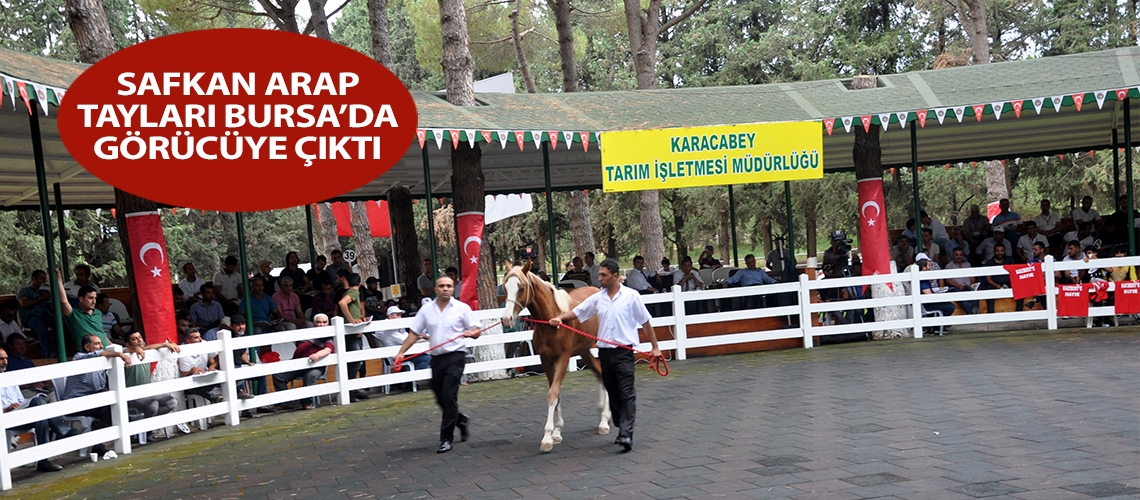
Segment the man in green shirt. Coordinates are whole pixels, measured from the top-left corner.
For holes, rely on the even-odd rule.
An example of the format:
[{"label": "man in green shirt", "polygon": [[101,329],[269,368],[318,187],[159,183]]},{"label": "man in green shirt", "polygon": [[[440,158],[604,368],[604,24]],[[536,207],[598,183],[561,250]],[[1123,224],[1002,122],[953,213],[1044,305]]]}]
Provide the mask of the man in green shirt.
[{"label": "man in green shirt", "polygon": [[[361,278],[359,274],[353,273],[345,278],[341,278],[342,284],[346,286],[346,290],[339,302],[339,308],[344,319],[346,325],[355,325],[364,322],[362,315],[363,307],[360,298],[360,290]],[[345,336],[347,351],[354,351],[363,349],[362,335],[349,333]],[[365,377],[365,370],[363,362],[348,363],[348,378]],[[368,395],[360,391],[350,391],[350,402],[355,402],[361,399],[370,399]]]},{"label": "man in green shirt", "polygon": [[58,267],[56,271],[63,319],[70,332],[71,338],[74,339],[77,350],[81,352],[83,339],[88,335],[94,335],[102,341],[102,345],[111,345],[103,330],[103,314],[95,308],[97,293],[96,289],[88,285],[80,287],[77,294],[78,298],[77,306],[73,308],[69,302],[64,286],[62,275]]}]

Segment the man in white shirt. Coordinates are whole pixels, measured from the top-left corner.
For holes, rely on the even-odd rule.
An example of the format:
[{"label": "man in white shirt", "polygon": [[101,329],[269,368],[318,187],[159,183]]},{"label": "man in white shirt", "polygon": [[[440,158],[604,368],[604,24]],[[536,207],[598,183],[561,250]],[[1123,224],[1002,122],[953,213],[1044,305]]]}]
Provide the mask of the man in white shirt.
[{"label": "man in white shirt", "polygon": [[1064,239],[1067,248],[1068,242],[1077,241],[1080,243],[1080,248],[1082,249],[1095,243],[1095,239],[1092,233],[1093,223],[1089,222],[1083,222],[1078,225],[1078,229],[1075,231],[1071,231],[1065,234]]},{"label": "man in white shirt", "polygon": [[656,289],[651,286],[649,279],[654,273],[644,270],[644,258],[638,254],[633,260],[634,268],[627,275],[625,285],[643,294],[656,292]]},{"label": "man in white shirt", "polygon": [[700,273],[694,268],[691,258],[685,257],[680,266],[673,274],[674,278],[674,284],[681,286],[682,291],[688,291],[695,290],[705,285],[700,277]]},{"label": "man in white shirt", "polygon": [[[407,329],[399,329],[378,331],[372,334],[383,347],[398,346],[402,345],[409,335]],[[431,356],[428,354],[422,354],[412,359],[411,361],[416,370],[423,370],[430,367]],[[401,319],[405,311],[396,304],[387,308],[386,318],[390,320]]]},{"label": "man in white shirt", "polygon": [[595,254],[592,252],[585,252],[584,259],[585,268],[589,273],[591,278],[590,285],[598,288],[600,285],[598,278],[599,265],[595,260]]},{"label": "man in white shirt", "polygon": [[432,376],[431,386],[442,412],[440,431],[440,446],[436,453],[443,453],[451,451],[454,431],[457,426],[461,433],[461,441],[465,442],[469,439],[468,417],[459,411],[457,399],[466,356],[466,338],[479,338],[481,331],[480,326],[469,306],[457,299],[453,301],[454,284],[451,278],[443,276],[436,280],[434,292],[437,298],[432,302],[425,303],[415,317],[410,330],[413,335],[407,336],[394,361],[398,365],[403,364],[403,354],[422,336],[426,336],[436,348],[430,351]]},{"label": "man in white shirt", "polygon": [[99,287],[90,281],[91,269],[89,265],[85,264],[80,264],[74,267],[74,279],[68,282],[63,285],[69,300],[73,305],[78,301],[78,290],[84,286],[89,286],[93,288],[96,293],[100,292]]},{"label": "man in white shirt", "polygon": [[1083,222],[1088,222],[1093,224],[1095,228],[1099,228],[1101,222],[1101,217],[1098,211],[1092,208],[1093,200],[1092,196],[1083,196],[1081,206],[1073,210],[1071,215],[1074,223],[1078,225]]},{"label": "man in white shirt", "polygon": [[631,451],[636,409],[636,396],[634,382],[635,357],[632,348],[640,343],[638,328],[648,338],[652,345],[651,356],[655,359],[661,356],[654,330],[650,324],[650,315],[637,293],[627,287],[622,287],[618,275],[618,263],[610,258],[601,263],[599,274],[602,290],[586,299],[575,308],[550,320],[550,325],[556,328],[566,321],[586,321],[598,315],[598,337],[603,340],[598,343],[603,382],[608,394],[613,421],[620,428],[615,444],[620,444],[625,452]]},{"label": "man in white shirt", "polygon": [[[946,227],[936,218],[931,217],[924,211],[920,211],[920,217],[924,231],[927,227],[932,230],[933,242],[938,245],[941,250],[945,251],[950,237]],[[935,257],[936,261],[939,258]]]},{"label": "man in white shirt", "polygon": [[1038,232],[1038,229],[1035,221],[1026,221],[1024,225],[1027,233],[1020,237],[1017,246],[1020,259],[1024,262],[1029,261],[1034,254],[1033,248],[1034,243],[1041,242],[1047,249],[1049,245],[1048,238]]},{"label": "man in white shirt", "polygon": [[183,301],[195,301],[200,299],[200,288],[207,282],[196,275],[196,268],[193,263],[187,262],[182,268],[185,275],[183,279],[178,282],[178,286],[183,292]]},{"label": "man in white shirt", "polygon": [[11,335],[16,334],[24,337],[22,329],[16,321],[16,303],[11,301],[0,304],[0,335],[5,343]]},{"label": "man in white shirt", "polygon": [[983,240],[977,247],[975,251],[983,260],[988,260],[994,257],[994,249],[997,244],[1002,244],[1007,251],[1012,248],[1011,244],[1005,237],[1005,230],[999,226],[993,226],[993,237]]},{"label": "man in white shirt", "polygon": [[237,313],[239,309],[237,305],[242,296],[242,276],[237,271],[238,259],[233,256],[227,256],[224,261],[223,266],[223,270],[215,275],[212,281],[215,292],[215,298],[222,306],[225,314],[230,315]]}]

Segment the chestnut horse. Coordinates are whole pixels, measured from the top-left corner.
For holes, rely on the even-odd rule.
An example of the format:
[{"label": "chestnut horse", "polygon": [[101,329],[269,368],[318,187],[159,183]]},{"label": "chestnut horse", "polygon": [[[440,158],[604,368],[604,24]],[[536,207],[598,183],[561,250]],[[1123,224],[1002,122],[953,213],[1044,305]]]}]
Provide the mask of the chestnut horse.
[{"label": "chestnut horse", "polygon": [[[546,452],[562,441],[561,430],[563,423],[560,405],[560,388],[568,369],[570,357],[579,355],[597,378],[599,390],[598,405],[600,420],[597,429],[599,434],[609,434],[611,414],[606,390],[602,382],[600,362],[590,353],[594,341],[565,329],[557,329],[545,324],[531,323],[534,327],[533,346],[539,356],[549,384],[547,396],[548,413],[540,450]],[[578,288],[568,291],[558,289],[531,272],[529,260],[524,266],[513,266],[508,262],[509,270],[503,279],[506,292],[506,307],[503,318],[504,325],[512,325],[519,313],[525,308],[529,309],[531,318],[538,320],[549,320],[579,304],[600,289],[592,287]],[[595,317],[584,323],[573,321],[565,324],[592,334],[597,335],[598,322]]]}]

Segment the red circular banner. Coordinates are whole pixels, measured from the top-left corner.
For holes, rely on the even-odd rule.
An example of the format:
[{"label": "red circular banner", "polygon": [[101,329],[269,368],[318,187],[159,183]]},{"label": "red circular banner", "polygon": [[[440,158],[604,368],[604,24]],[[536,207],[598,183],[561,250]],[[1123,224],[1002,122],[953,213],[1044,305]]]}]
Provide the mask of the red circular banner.
[{"label": "red circular banner", "polygon": [[341,45],[311,37],[275,31],[250,29],[213,29],[166,36],[123,49],[88,69],[73,83],[60,107],[58,125],[67,150],[86,170],[119,189],[172,206],[235,212],[286,208],[330,199],[358,188],[386,172],[407,152],[415,135],[418,119],[412,96],[395,75],[369,57]]}]

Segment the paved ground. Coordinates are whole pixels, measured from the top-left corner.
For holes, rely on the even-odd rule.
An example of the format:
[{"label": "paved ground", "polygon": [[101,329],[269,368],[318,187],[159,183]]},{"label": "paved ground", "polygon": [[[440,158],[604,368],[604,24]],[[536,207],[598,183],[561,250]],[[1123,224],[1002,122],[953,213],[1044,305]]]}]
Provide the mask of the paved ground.
[{"label": "paved ground", "polygon": [[594,434],[593,381],[585,374],[573,375],[564,391],[567,427],[564,442],[547,455],[537,452],[544,418],[545,378],[533,377],[467,386],[461,392],[461,406],[473,419],[473,439],[445,455],[435,455],[438,413],[428,391],[375,398],[365,403],[275,415],[151,444],[117,460],[69,464],[65,472],[49,475],[17,470],[12,498],[497,498],[784,498],[1023,499],[1138,498],[1140,489],[1140,328],[1054,332],[990,333],[800,349],[673,362],[671,375],[664,379],[638,367],[639,417],[633,453],[620,454],[611,437]]}]

